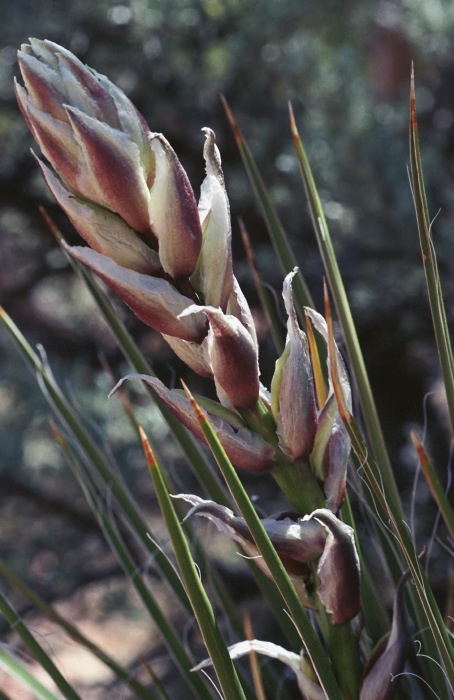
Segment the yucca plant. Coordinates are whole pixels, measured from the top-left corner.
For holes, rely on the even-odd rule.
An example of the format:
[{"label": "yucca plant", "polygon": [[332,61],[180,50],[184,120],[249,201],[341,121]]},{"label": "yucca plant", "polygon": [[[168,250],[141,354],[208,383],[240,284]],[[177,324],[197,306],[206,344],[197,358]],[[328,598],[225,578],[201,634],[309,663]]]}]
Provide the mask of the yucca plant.
[{"label": "yucca plant", "polygon": [[[38,378],[55,414],[54,433],[114,552],[158,628],[191,697],[226,699],[285,696],[276,667],[259,666],[257,654],[277,659],[293,670],[301,696],[309,700],[386,700],[392,698],[452,697],[454,685],[454,653],[451,639],[417,551],[405,519],[328,228],[292,110],[290,125],[309,207],[326,274],[324,314],[316,310],[251,153],[227,104],[226,112],[282,268],[287,329],[285,341],[253,259],[246,231],[242,228],[258,289],[276,346],[276,365],[270,388],[260,383],[258,338],[249,306],[232,270],[230,207],[214,133],[205,127],[205,176],[198,204],[178,157],[163,135],[152,132],[127,97],[106,78],[81,64],[69,51],[49,41],[32,40],[18,52],[24,86],[16,85],[19,106],[48,164],[36,159],[47,185],[88,246],[70,246],[56,233],[77,272],[82,276],[133,370],[111,392],[120,394],[137,429],[176,560],[159,547],[149,525],[122,480],[42,361],[3,310],[0,319]],[[196,534],[194,516],[206,518],[226,537],[238,542],[249,559],[264,602],[286,640],[285,646],[247,634],[227,588],[217,574]],[[417,131],[413,82],[410,107],[410,146],[412,190],[435,331],[451,420],[454,427],[453,361],[424,190]],[[189,388],[168,389],[152,371],[116,315],[97,277],[119,296],[142,322],[155,329],[194,372],[213,381],[218,401],[192,395]],[[162,412],[199,481],[199,494],[177,493],[165,464],[159,465],[149,440],[123,395],[127,381],[141,381]],[[0,573],[36,607],[99,658],[128,686],[131,697],[162,698],[169,697],[151,668],[149,681],[122,667],[40,599],[1,561]],[[57,690],[50,692],[33,679],[24,664],[5,652],[0,664],[41,697],[80,697],[2,594],[1,612],[54,682]],[[140,574],[140,559],[151,555],[183,616],[198,622],[208,660],[199,663],[162,610],[147,579]],[[259,517],[240,478],[241,470],[270,474],[291,505],[287,514]],[[388,612],[363,554],[366,540],[378,548],[395,586],[394,604]],[[454,513],[416,433],[413,438],[424,472],[453,543]],[[334,304],[347,354],[341,355],[333,333]],[[246,653],[252,655],[251,675],[233,661]],[[362,508],[351,509],[349,479]],[[197,442],[207,443],[215,459],[210,461]],[[225,640],[226,625],[236,642],[228,647]],[[213,665],[214,683],[201,670]],[[114,505],[102,499],[107,487]],[[364,523],[354,512],[369,514]]]}]

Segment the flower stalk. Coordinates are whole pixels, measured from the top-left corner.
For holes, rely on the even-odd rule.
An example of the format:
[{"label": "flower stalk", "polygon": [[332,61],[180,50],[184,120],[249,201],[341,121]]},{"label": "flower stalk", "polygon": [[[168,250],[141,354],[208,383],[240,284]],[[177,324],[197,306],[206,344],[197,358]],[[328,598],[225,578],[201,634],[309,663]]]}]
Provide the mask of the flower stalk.
[{"label": "flower stalk", "polygon": [[[36,158],[44,180],[86,245],[61,245],[77,264],[93,272],[122,300],[140,320],[158,332],[188,367],[211,382],[218,401],[204,399],[203,410],[188,391],[169,390],[157,377],[148,375],[141,362],[139,371],[120,380],[111,395],[129,380],[141,380],[170,416],[211,449],[237,509],[191,494],[175,495],[192,506],[186,517],[205,516],[226,536],[234,540],[276,586],[281,607],[288,611],[305,647],[299,654],[254,639],[226,648],[159,467],[143,431],[141,435],[146,458],[182,576],[185,591],[172,569],[168,574],[185,605],[192,607],[226,698],[246,697],[230,657],[259,651],[282,660],[294,670],[303,697],[312,700],[350,700],[391,699],[393,689],[388,676],[400,673],[405,662],[409,630],[402,592],[407,573],[397,588],[390,636],[374,652],[368,664],[362,629],[361,572],[354,531],[340,516],[345,494],[352,439],[358,456],[363,448],[353,417],[350,379],[333,335],[331,313],[327,304],[325,320],[311,305],[282,230],[252,158],[229,111],[228,115],[275,240],[281,241],[286,272],[283,288],[287,338],[278,355],[270,388],[261,385],[258,341],[254,318],[232,269],[230,206],[214,132],[206,127],[203,151],[206,173],[198,200],[174,149],[162,134],[153,132],[124,94],[105,77],[83,65],[70,52],[51,42],[32,39],[18,54],[24,86],[15,84],[18,103],[45,160]],[[310,207],[361,397],[373,447],[391,504],[390,522],[400,521],[401,510],[344,291],[320,203],[292,115],[291,126]],[[271,476],[298,512],[281,516],[259,518],[234,468]],[[412,94],[412,160],[414,179],[421,174]],[[132,508],[115,480],[113,492],[128,516]],[[132,525],[145,539],[147,530],[133,509]],[[383,517],[387,507],[382,493],[376,494]],[[100,458],[104,480],[108,484],[108,474]],[[55,389],[56,402],[67,407]]]}]

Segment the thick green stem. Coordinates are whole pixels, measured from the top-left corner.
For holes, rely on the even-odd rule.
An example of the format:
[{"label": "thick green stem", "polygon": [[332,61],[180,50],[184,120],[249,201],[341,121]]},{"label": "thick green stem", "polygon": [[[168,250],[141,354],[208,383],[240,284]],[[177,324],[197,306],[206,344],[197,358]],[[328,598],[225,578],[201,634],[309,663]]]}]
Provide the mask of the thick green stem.
[{"label": "thick green stem", "polygon": [[297,460],[293,461],[281,451],[276,433],[276,425],[273,417],[260,399],[253,408],[246,410],[240,410],[241,416],[250,429],[262,435],[275,449],[275,464],[270,471],[282,490],[301,515],[309,514],[318,508],[324,508],[326,499],[323,492],[307,460]]},{"label": "thick green stem", "polygon": [[350,622],[336,624],[332,622],[328,613],[317,597],[317,608],[316,613],[317,621],[331,660],[335,676],[343,693],[345,700],[356,700],[359,696],[359,690],[362,673],[361,669],[358,639],[354,633]]},{"label": "thick green stem", "polygon": [[299,460],[292,463],[278,463],[270,471],[282,490],[301,515],[306,515],[311,513],[316,509],[325,507],[326,498],[307,461]]}]

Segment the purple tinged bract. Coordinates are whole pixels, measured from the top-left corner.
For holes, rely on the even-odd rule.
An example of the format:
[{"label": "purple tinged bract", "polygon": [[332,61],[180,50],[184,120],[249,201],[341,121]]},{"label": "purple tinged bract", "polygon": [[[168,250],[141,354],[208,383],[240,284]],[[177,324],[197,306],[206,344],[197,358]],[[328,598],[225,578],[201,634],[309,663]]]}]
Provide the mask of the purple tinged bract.
[{"label": "purple tinged bract", "polygon": [[306,458],[310,455],[313,447],[317,424],[317,412],[313,377],[306,334],[300,329],[293,302],[292,283],[296,270],[286,276],[284,282],[283,295],[288,316],[286,347],[283,354],[276,363],[276,367],[271,386],[271,404],[277,427],[277,432],[281,449],[293,459]]},{"label": "purple tinged bract", "polygon": [[[161,134],[152,134],[143,118],[125,95],[106,78],[85,66],[68,51],[52,42],[32,39],[17,53],[25,88],[16,83],[17,99],[28,125],[46,158],[58,174],[62,184],[45,173],[46,181],[79,232],[95,250],[110,256],[108,241],[112,215],[117,215],[123,224],[124,248],[129,245],[134,249],[129,256],[124,249],[120,261],[114,251],[113,259],[126,267],[132,262],[131,269],[152,274],[165,273],[175,280],[192,275],[202,246],[202,232],[196,200],[188,179],[174,151]],[[119,221],[115,219],[113,247],[118,255],[118,239]],[[138,257],[150,258],[148,269],[144,270],[143,259],[137,264]],[[76,197],[76,205],[70,201],[70,196]],[[144,250],[145,244],[150,250],[148,257]],[[105,223],[101,214],[105,209]],[[143,245],[138,244],[138,233]]]},{"label": "purple tinged bract", "polygon": [[213,307],[194,305],[182,313],[182,317],[202,312],[207,316],[209,323],[209,330],[205,343],[205,354],[211,368],[216,385],[218,395],[222,403],[239,408],[249,408],[255,405],[259,397],[260,386],[257,349],[253,339],[240,320]]},{"label": "purple tinged bract", "polygon": [[[258,434],[248,429],[237,414],[233,414],[234,421],[229,422],[227,418],[208,412],[208,418],[216,434],[228,457],[235,466],[249,471],[260,472],[268,469],[273,465],[275,453],[273,447]],[[110,396],[127,380],[139,379],[145,382],[165,404],[170,411],[177,417],[180,422],[202,441],[206,441],[188,399],[176,390],[169,390],[159,379],[147,375],[131,374],[119,381]]]}]

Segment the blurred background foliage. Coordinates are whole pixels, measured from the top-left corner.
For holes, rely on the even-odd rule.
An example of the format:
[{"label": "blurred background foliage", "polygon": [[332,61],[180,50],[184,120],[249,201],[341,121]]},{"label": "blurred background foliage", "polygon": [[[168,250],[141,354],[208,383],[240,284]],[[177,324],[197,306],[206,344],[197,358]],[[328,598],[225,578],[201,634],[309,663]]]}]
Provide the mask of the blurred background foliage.
[{"label": "blurred background foliage", "polygon": [[[44,344],[53,368],[101,439],[106,440],[144,504],[150,504],[151,491],[134,435],[118,404],[105,398],[113,382],[100,366],[100,352],[119,377],[127,368],[87,294],[57,247],[37,208],[43,204],[73,244],[78,238],[47,193],[29,151],[33,143],[13,97],[13,75],[17,76],[16,49],[31,36],[56,40],[120,86],[143,113],[153,131],[164,131],[189,174],[197,196],[204,175],[202,126],[214,128],[221,151],[233,218],[235,271],[251,302],[256,304],[235,218],[242,216],[253,241],[259,268],[280,299],[282,280],[222,108],[220,95],[225,94],[258,162],[317,303],[321,301],[322,271],[302,192],[288,124],[287,104],[290,99],[323,199],[401,488],[411,494],[415,459],[407,443],[410,427],[427,428],[444,479],[448,469],[448,444],[438,380],[438,367],[426,297],[408,176],[408,97],[411,60],[415,62],[421,145],[449,321],[453,323],[454,195],[454,4],[449,0],[220,0],[39,0],[3,0],[0,33],[0,301],[32,342]],[[13,354],[9,341],[0,335],[0,460],[2,521],[0,552],[46,590],[49,597],[59,597],[116,564],[93,553],[103,546],[52,437],[48,423],[48,411],[22,361]],[[175,383],[185,370],[155,333],[141,326],[117,300],[117,309],[164,381]],[[157,415],[145,400],[140,417],[149,427],[157,425],[165,460],[177,458]],[[274,360],[270,341],[263,330],[262,373],[268,383]],[[434,513],[429,509],[420,525],[423,532]],[[175,473],[182,479],[186,467],[177,460]],[[197,390],[201,382],[192,376],[190,385]]]}]

